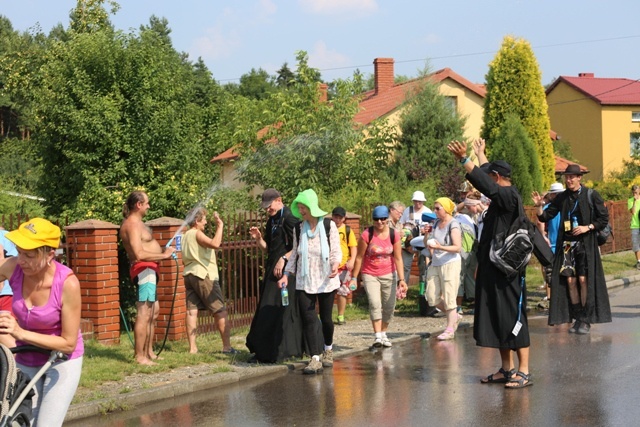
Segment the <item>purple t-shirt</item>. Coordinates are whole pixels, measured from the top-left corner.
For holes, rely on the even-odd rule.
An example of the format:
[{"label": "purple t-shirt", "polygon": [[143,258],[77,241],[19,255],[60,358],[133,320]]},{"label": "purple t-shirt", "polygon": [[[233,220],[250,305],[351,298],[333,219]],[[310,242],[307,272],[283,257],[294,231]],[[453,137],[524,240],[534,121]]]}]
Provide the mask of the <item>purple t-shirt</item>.
[{"label": "purple t-shirt", "polygon": [[[62,329],[61,323],[62,295],[63,284],[67,277],[74,273],[71,269],[53,260],[56,268],[48,301],[45,305],[28,308],[23,298],[22,286],[24,275],[23,270],[17,265],[9,281],[14,294],[13,298],[12,309],[19,325],[23,329],[43,334],[60,336]],[[47,361],[49,355],[35,352],[26,352],[16,354],[16,361],[26,366],[43,366]],[[84,354],[84,346],[81,331],[78,329],[78,338],[75,350],[69,355],[69,359],[78,358]],[[16,345],[25,345],[25,342],[17,341]]]}]

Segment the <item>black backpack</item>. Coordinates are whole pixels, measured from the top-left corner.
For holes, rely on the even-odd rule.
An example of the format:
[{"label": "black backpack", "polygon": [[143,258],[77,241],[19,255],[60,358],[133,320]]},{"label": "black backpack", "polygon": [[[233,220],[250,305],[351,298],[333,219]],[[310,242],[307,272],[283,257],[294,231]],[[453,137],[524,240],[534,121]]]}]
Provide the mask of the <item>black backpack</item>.
[{"label": "black backpack", "polygon": [[[391,227],[389,227],[390,234],[389,235],[392,245],[395,244],[395,229]],[[368,244],[370,243],[373,236],[373,226],[370,226],[368,229],[369,241],[366,243]]]},{"label": "black backpack", "polygon": [[[598,245],[601,246],[605,244],[610,236],[615,239],[610,223],[608,222],[606,226],[602,229],[597,231],[597,237],[596,235]],[[593,201],[593,189],[588,189],[587,192],[588,200],[591,212],[592,219],[594,219],[596,210]]]}]

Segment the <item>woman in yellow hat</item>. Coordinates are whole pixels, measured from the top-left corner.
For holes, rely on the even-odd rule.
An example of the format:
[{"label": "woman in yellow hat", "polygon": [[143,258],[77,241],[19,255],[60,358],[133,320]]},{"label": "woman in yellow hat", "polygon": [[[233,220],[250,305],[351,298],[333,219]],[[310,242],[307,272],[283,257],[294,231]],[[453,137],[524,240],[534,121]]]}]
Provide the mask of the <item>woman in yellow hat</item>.
[{"label": "woman in yellow hat", "polygon": [[[35,218],[20,225],[18,229],[7,233],[6,237],[16,245],[19,256],[9,258],[0,265],[0,281],[8,279],[14,294],[12,305],[13,316],[7,312],[0,313],[0,333],[10,334],[16,341],[17,345],[31,344],[45,349],[56,350],[69,355],[69,360],[55,363],[36,384],[36,395],[33,401],[33,425],[61,426],[68,408],[77,388],[81,374],[84,346],[80,330],[81,300],[80,284],[71,269],[55,261],[54,256],[60,242],[60,228],[43,218]],[[48,360],[47,354],[29,352],[16,354],[16,361],[19,368],[32,378]]]}]

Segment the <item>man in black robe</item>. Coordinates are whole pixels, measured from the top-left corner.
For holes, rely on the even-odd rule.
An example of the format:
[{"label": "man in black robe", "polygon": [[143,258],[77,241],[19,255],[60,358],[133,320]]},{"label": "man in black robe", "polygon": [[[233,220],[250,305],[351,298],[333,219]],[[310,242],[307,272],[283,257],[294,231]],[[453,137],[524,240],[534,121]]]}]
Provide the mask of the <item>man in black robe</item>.
[{"label": "man in black robe", "polygon": [[[498,349],[501,357],[501,366],[498,371],[481,380],[482,383],[504,383],[506,388],[522,388],[532,384],[529,368],[529,355],[530,341],[527,317],[525,308],[526,300],[526,287],[524,281],[524,271],[512,278],[506,277],[490,260],[489,256],[492,239],[497,234],[507,232],[510,226],[520,215],[521,198],[516,188],[510,184],[511,168],[506,162],[498,160],[488,164],[484,151],[484,140],[479,139],[474,142],[474,150],[483,169],[477,167],[466,157],[467,146],[465,142],[454,141],[448,145],[449,149],[461,163],[467,172],[466,178],[474,187],[491,200],[484,222],[484,226],[477,252],[478,266],[476,277],[476,303],[474,317],[474,337],[478,346]],[[518,358],[518,369],[514,368],[514,350]]]},{"label": "man in black robe", "polygon": [[[532,198],[538,209],[538,217],[541,222],[549,221],[557,214],[561,215],[561,219],[556,246],[551,285],[552,289],[548,323],[554,325],[575,321],[568,331],[572,333],[588,334],[592,323],[600,323],[611,322],[611,313],[608,294],[597,239],[597,231],[603,229],[609,222],[608,212],[601,196],[594,190],[589,190],[580,183],[584,173],[577,164],[568,166],[563,173],[567,189],[556,197],[544,211],[542,196],[536,192],[532,193]],[[589,191],[591,191],[591,203],[589,199]]]},{"label": "man in black robe", "polygon": [[263,192],[261,206],[268,214],[264,239],[258,227],[251,227],[250,232],[252,238],[256,240],[260,248],[268,253],[263,280],[260,284],[259,303],[246,339],[246,344],[250,352],[255,354],[248,362],[275,363],[288,359],[301,357],[303,352],[303,339],[302,324],[295,294],[296,288],[295,277],[290,278],[287,286],[290,298],[288,306],[282,306],[281,290],[277,284],[283,273],[287,261],[292,253],[294,228],[298,226],[299,220],[293,216],[289,208],[284,206],[280,193],[271,187]]}]

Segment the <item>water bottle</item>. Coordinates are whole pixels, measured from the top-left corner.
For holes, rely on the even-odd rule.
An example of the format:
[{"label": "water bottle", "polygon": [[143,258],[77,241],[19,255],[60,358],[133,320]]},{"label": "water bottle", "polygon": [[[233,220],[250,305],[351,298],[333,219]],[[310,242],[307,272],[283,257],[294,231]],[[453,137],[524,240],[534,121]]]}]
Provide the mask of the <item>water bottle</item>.
[{"label": "water bottle", "polygon": [[352,280],[350,282],[349,288],[352,292],[356,290],[357,288],[357,282]]},{"label": "water bottle", "polygon": [[421,296],[425,294],[425,282],[421,282],[423,281],[419,282],[419,295]]},{"label": "water bottle", "polygon": [[283,286],[281,289],[282,306],[288,306],[289,304],[289,297],[288,290],[286,286]]},{"label": "water bottle", "polygon": [[572,228],[574,229],[578,227],[579,225],[577,219],[577,217],[573,216],[572,219]]}]

